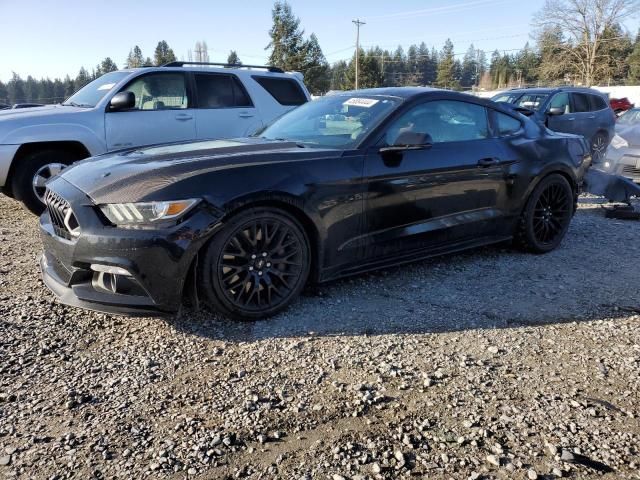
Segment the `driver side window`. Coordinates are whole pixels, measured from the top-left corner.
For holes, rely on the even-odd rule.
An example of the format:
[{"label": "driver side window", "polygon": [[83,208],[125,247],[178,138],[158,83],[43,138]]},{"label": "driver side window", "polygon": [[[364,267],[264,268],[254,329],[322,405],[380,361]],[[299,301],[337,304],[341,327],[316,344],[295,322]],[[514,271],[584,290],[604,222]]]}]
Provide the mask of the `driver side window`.
[{"label": "driver side window", "polygon": [[135,109],[142,110],[188,109],[188,100],[184,74],[180,73],[159,73],[153,74],[145,75],[135,80],[123,90],[133,92],[135,96]]},{"label": "driver side window", "polygon": [[387,145],[395,145],[401,134],[408,132],[421,134],[430,139],[431,143],[439,143],[475,140],[489,138],[487,114],[486,109],[479,105],[460,101],[438,100],[415,106],[394,122],[388,130],[386,136]]},{"label": "driver side window", "polygon": [[565,114],[572,113],[571,107],[570,98],[568,93],[557,93],[552,99],[550,103],[549,108],[559,108],[563,109]]}]

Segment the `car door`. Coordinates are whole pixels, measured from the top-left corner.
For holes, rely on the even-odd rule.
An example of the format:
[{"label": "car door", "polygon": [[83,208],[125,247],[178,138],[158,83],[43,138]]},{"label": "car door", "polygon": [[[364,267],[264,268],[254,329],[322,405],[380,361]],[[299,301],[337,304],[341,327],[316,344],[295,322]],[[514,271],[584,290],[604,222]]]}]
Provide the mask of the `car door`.
[{"label": "car door", "polygon": [[578,134],[579,128],[570,95],[568,92],[559,92],[554,95],[551,100],[547,109],[547,111],[552,108],[559,108],[564,110],[563,115],[547,115],[546,126],[551,130],[566,133],[571,133]]},{"label": "car door", "polygon": [[105,131],[108,150],[115,150],[123,148],[160,143],[194,140],[196,132],[194,111],[192,107],[192,101],[185,74],[181,72],[153,72],[135,78],[120,91],[132,91],[135,96],[135,107],[129,110],[119,111],[105,111]]},{"label": "car door", "polygon": [[245,88],[234,74],[206,73],[195,72],[194,77],[197,98],[196,121],[196,135],[198,139],[214,139],[242,137],[252,134],[262,126],[262,121],[257,110]]},{"label": "car door", "polygon": [[[367,189],[365,205],[366,219],[366,240],[363,244],[366,257],[380,257],[410,254],[416,250],[447,248],[456,244],[471,243],[495,232],[497,219],[502,216],[506,193],[505,159],[498,140],[490,134],[487,108],[478,104],[449,100],[435,100],[412,107],[390,125],[379,145],[368,154],[365,163],[365,178]],[[427,135],[428,143],[421,148],[388,153],[379,149],[399,141],[400,134],[407,131]]]},{"label": "car door", "polygon": [[573,133],[574,133],[584,136],[587,142],[591,143],[591,141],[598,129],[597,123],[595,121],[595,115],[592,111],[588,94],[573,92],[571,93],[573,108],[573,115],[575,118],[575,125]]}]

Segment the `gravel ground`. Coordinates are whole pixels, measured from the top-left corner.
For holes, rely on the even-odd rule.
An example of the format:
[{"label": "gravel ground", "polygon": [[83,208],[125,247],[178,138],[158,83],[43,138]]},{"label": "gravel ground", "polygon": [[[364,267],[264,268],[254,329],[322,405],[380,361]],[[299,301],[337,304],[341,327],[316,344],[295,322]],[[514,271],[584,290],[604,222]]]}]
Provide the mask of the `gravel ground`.
[{"label": "gravel ground", "polygon": [[332,283],[308,292],[289,311],[269,321],[236,324],[203,312],[185,311],[176,319],[126,318],[70,309],[57,303],[41,284],[35,258],[40,251],[36,220],[0,195],[0,477],[28,479],[103,478],[256,478],[385,479],[406,477],[455,479],[640,478],[640,297],[636,267],[640,252],[640,223],[604,219],[596,198],[583,198],[567,238],[560,249],[546,256],[526,255],[496,246]]}]

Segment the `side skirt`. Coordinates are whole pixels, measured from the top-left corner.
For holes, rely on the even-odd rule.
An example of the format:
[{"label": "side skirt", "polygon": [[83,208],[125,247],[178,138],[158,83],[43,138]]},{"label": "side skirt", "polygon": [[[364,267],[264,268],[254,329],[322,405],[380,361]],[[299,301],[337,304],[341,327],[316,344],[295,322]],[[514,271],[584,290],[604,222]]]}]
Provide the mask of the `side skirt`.
[{"label": "side skirt", "polygon": [[353,265],[336,269],[326,269],[320,273],[319,283],[323,283],[341,278],[359,274],[384,268],[393,267],[416,262],[430,258],[459,252],[480,247],[509,241],[513,240],[513,236],[493,236],[459,242],[441,247],[414,251],[400,255],[378,259],[357,265]]}]

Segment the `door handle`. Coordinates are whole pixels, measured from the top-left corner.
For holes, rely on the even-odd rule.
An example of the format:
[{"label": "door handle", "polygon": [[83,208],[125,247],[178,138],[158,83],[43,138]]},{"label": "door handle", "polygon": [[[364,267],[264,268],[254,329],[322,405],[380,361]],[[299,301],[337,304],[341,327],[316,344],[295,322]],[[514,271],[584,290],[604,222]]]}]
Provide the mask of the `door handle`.
[{"label": "door handle", "polygon": [[575,121],[575,117],[569,117],[568,119],[567,117],[567,121]]},{"label": "door handle", "polygon": [[184,121],[193,119],[193,116],[189,114],[179,114],[174,118],[179,121]]},{"label": "door handle", "polygon": [[255,116],[253,113],[247,112],[240,112],[239,117],[242,118],[251,118]]},{"label": "door handle", "polygon": [[500,164],[500,160],[498,158],[490,157],[492,158],[488,158],[480,159],[478,162],[478,166],[481,167],[488,167],[498,165]]},{"label": "door handle", "polygon": [[588,118],[590,119],[594,119],[597,117],[594,115],[589,115]]}]

